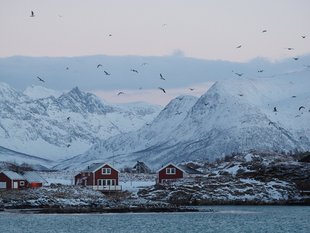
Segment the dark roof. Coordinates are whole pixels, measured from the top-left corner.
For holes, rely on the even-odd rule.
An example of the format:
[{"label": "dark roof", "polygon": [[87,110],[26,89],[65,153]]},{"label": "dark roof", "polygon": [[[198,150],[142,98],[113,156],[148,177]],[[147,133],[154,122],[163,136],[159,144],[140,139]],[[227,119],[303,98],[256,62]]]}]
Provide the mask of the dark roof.
[{"label": "dark roof", "polygon": [[203,173],[199,171],[189,167],[185,165],[178,165],[178,169],[179,168],[188,174],[203,174]]}]

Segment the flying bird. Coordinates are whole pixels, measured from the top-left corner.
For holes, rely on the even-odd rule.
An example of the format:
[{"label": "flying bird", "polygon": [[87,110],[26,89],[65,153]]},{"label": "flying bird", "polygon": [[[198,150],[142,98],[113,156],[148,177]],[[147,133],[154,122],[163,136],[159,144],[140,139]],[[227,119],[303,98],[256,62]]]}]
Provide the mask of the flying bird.
[{"label": "flying bird", "polygon": [[160,74],[160,79],[162,80],[166,80],[161,73]]},{"label": "flying bird", "polygon": [[68,122],[70,120],[70,116],[68,116],[67,118]]},{"label": "flying bird", "polygon": [[292,98],[296,98],[295,94],[294,96],[293,94]]},{"label": "flying bird", "polygon": [[161,87],[157,88],[161,90],[164,92],[165,93],[166,93],[165,89]]},{"label": "flying bird", "polygon": [[305,36],[300,36],[304,39],[307,37]]},{"label": "flying bird", "polygon": [[277,108],[275,106],[273,111],[276,112],[277,112]]},{"label": "flying bird", "polygon": [[183,113],[178,111],[174,114],[177,115],[181,115]]},{"label": "flying bird", "polygon": [[305,107],[304,106],[300,106],[299,109],[299,111],[304,108],[305,110]]},{"label": "flying bird", "polygon": [[109,75],[108,76],[111,74],[106,71],[104,71],[105,75]]},{"label": "flying bird", "polygon": [[101,65],[102,67],[102,64],[98,64],[97,67],[98,69]]},{"label": "flying bird", "polygon": [[35,17],[35,15],[33,11],[31,11],[31,13],[30,17]]},{"label": "flying bird", "polygon": [[241,45],[240,45],[235,48],[241,48],[243,46]]},{"label": "flying bird", "polygon": [[264,72],[264,70],[258,70],[259,74],[260,73]]},{"label": "flying bird", "polygon": [[72,145],[69,144],[67,144],[67,148],[68,148]]},{"label": "flying bird", "polygon": [[240,77],[245,73],[234,73]]},{"label": "flying bird", "polygon": [[291,47],[289,47],[285,49],[289,50],[293,50],[295,49]]},{"label": "flying bird", "polygon": [[66,67],[66,70],[69,70],[69,67]]},{"label": "flying bird", "polygon": [[138,73],[138,71],[134,69],[129,70],[136,73]]},{"label": "flying bird", "polygon": [[194,88],[189,88],[190,91],[194,91]]},{"label": "flying bird", "polygon": [[267,31],[268,30],[263,30],[262,33],[266,33]]},{"label": "flying bird", "polygon": [[37,79],[42,82],[45,82],[45,80],[44,80],[38,76],[37,75]]},{"label": "flying bird", "polygon": [[107,35],[110,37],[113,35],[111,34]]},{"label": "flying bird", "polygon": [[118,96],[126,93],[123,92],[119,92],[117,95],[118,95]]},{"label": "flying bird", "polygon": [[293,58],[296,62],[299,58],[297,57],[293,57]]}]

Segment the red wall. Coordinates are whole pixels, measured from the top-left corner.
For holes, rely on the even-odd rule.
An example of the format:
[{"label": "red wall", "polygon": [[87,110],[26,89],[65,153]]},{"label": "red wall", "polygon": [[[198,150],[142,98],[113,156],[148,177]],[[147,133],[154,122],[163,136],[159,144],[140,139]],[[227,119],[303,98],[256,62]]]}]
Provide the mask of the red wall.
[{"label": "red wall", "polygon": [[[76,186],[79,178],[80,179],[84,177],[86,177],[87,183],[83,180],[82,183],[82,185],[93,185],[93,173],[89,172],[83,172],[79,173],[79,174],[75,176],[75,182]],[[90,175],[87,174],[91,173],[90,174]]]},{"label": "red wall", "polygon": [[[116,180],[116,184],[117,186],[119,182],[118,181],[118,171],[108,165],[106,165],[104,166],[95,172],[95,179],[96,181],[99,179],[114,179]],[[111,168],[111,174],[107,175],[102,174],[102,168]],[[99,184],[96,182],[96,186],[97,185]]]},{"label": "red wall", "polygon": [[[12,189],[12,184],[14,181],[18,182],[18,189],[27,187],[27,182],[24,180],[13,180],[13,181],[9,178],[3,173],[0,173],[0,182],[6,182],[7,184],[7,189]],[[24,181],[24,186],[21,186],[20,183],[22,181]]]},{"label": "red wall", "polygon": [[[158,180],[159,178],[158,182],[161,183],[162,183],[162,180],[167,179],[167,180],[171,180],[183,178],[183,172],[179,169],[176,167],[172,165],[169,165],[165,167],[160,170],[158,174]],[[176,168],[176,174],[166,174],[166,168]]]}]

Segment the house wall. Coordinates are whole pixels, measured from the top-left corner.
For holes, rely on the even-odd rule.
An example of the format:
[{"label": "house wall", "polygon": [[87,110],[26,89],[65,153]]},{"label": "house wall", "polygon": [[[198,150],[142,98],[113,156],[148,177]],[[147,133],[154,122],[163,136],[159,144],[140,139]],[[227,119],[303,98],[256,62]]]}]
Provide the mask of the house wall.
[{"label": "house wall", "polygon": [[[95,172],[95,185],[99,185],[98,180],[99,179],[115,179],[116,181],[116,185],[119,185],[119,176],[118,171],[113,168],[112,167],[108,165],[104,165],[103,167],[99,169]],[[111,168],[111,174],[102,174],[102,168],[107,168]]]},{"label": "house wall", "polygon": [[[172,180],[179,179],[184,177],[183,171],[182,171],[176,167],[172,165],[169,165],[161,169],[158,173],[158,181],[159,183],[163,183],[163,180]],[[166,174],[166,168],[175,168],[176,170],[176,174]]]},{"label": "house wall", "polygon": [[[79,173],[79,174],[75,176],[75,185],[77,185],[79,180],[83,179],[82,182],[81,186],[82,185],[94,185],[93,182],[93,173],[89,172],[83,172]],[[86,178],[85,180],[82,178]]]},{"label": "house wall", "polygon": [[[0,173],[0,182],[6,182],[6,189],[14,189],[12,188],[13,186],[13,182],[18,182],[18,188],[16,189],[19,189],[27,187],[28,184],[27,184],[26,180],[12,180],[5,175],[4,173]],[[21,182],[24,182],[24,184],[22,187]]]}]

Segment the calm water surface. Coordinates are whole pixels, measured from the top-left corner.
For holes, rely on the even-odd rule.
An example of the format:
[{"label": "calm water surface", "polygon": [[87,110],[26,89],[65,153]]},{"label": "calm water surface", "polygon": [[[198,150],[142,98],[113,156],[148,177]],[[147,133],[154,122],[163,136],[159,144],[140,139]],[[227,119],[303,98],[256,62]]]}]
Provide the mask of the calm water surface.
[{"label": "calm water surface", "polygon": [[134,214],[130,213],[126,214],[61,214],[30,214],[0,213],[0,233],[15,233],[19,232],[26,233],[42,233],[87,233],[108,232],[112,233],[117,232],[153,233],[168,232],[200,232],[222,232],[226,233],[253,232],[270,232],[274,233],[295,232],[310,232],[310,206],[303,207],[299,206],[215,206],[211,207],[201,207],[201,209],[214,209],[215,213],[198,212],[200,213],[152,213]]}]

